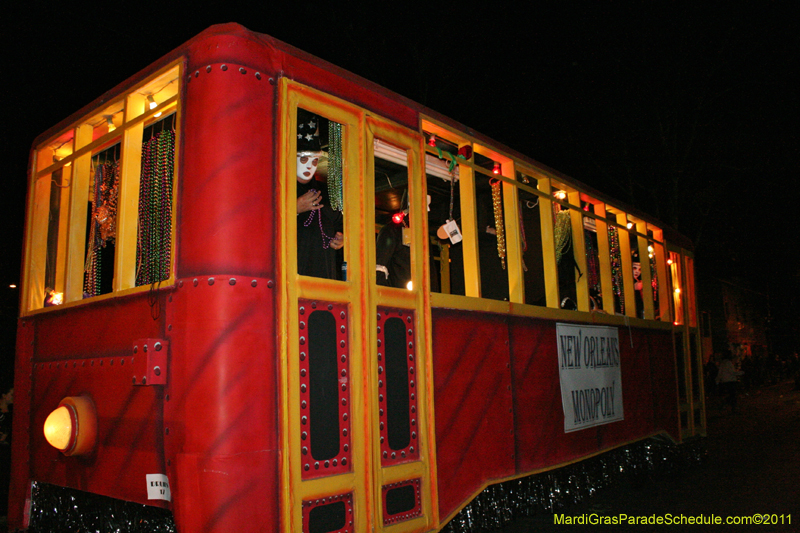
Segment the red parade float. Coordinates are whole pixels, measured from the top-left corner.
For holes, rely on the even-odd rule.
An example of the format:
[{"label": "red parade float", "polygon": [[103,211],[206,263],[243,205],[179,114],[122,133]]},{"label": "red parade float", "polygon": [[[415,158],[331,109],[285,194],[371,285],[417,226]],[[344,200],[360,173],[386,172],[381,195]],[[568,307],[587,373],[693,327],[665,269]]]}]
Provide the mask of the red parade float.
[{"label": "red parade float", "polygon": [[48,494],[94,495],[163,511],[181,532],[232,531],[439,531],[487,487],[556,469],[658,435],[679,443],[705,432],[691,243],[639,212],[396,94],[265,35],[228,23],[210,28],[36,139],[30,167],[21,315],[18,329],[10,527],[46,530]]}]

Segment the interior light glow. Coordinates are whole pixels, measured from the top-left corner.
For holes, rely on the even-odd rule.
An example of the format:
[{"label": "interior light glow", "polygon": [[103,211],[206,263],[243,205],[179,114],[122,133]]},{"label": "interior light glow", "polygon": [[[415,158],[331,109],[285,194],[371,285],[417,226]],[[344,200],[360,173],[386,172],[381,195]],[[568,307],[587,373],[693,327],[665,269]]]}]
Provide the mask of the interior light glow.
[{"label": "interior light glow", "polygon": [[406,286],[407,289],[409,290],[413,290],[413,282],[411,281],[409,281]]},{"label": "interior light glow", "polygon": [[633,228],[634,224],[632,222],[628,222],[626,226],[629,230]]},{"label": "interior light glow", "polygon": [[678,295],[680,294],[681,290],[680,288],[675,288],[674,291],[675,294]]},{"label": "interior light glow", "polygon": [[554,197],[560,200],[565,200],[567,196],[566,192],[562,190],[558,190],[554,192]]},{"label": "interior light glow", "polygon": [[57,408],[48,415],[43,428],[44,436],[49,444],[67,456],[85,454],[89,453],[94,449],[97,438],[97,417],[94,405],[90,398],[83,396],[76,396],[63,398]]},{"label": "interior light glow", "polygon": [[673,261],[671,258],[667,260],[667,264],[670,265],[674,264],[673,263]]}]

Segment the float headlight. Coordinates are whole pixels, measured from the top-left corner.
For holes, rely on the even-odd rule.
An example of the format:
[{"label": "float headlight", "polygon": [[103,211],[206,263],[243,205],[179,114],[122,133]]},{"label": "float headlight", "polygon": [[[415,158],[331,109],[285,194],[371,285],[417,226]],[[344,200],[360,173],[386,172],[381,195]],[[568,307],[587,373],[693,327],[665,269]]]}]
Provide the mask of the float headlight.
[{"label": "float headlight", "polygon": [[56,409],[49,414],[44,424],[44,435],[49,444],[68,456],[90,453],[94,449],[97,435],[97,416],[93,402],[88,397],[77,396],[63,398]]}]

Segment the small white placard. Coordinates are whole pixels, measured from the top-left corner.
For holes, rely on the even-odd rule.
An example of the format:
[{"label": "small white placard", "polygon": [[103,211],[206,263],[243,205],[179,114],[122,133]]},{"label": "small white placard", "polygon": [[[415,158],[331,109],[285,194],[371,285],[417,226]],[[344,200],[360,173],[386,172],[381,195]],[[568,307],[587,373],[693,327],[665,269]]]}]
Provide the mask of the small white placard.
[{"label": "small white placard", "polygon": [[162,500],[171,501],[171,496],[168,478],[165,474],[146,474],[148,500]]},{"label": "small white placard", "polygon": [[452,244],[456,244],[462,241],[462,235],[456,221],[451,219],[447,221],[444,225],[445,230]]}]

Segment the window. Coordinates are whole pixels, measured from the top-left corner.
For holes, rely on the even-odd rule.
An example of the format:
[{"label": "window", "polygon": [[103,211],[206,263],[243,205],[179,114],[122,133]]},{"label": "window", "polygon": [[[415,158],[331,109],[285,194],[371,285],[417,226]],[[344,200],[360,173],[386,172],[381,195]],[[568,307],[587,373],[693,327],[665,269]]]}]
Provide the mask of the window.
[{"label": "window", "polygon": [[180,65],[173,65],[117,98],[41,145],[35,151],[36,168],[29,219],[29,239],[26,244],[27,264],[24,312],[168,281],[172,276],[174,208],[173,199]]}]

